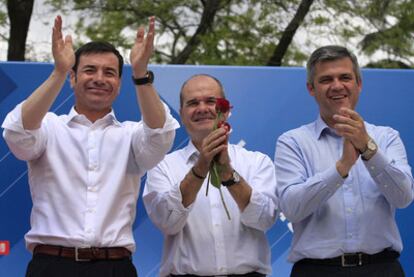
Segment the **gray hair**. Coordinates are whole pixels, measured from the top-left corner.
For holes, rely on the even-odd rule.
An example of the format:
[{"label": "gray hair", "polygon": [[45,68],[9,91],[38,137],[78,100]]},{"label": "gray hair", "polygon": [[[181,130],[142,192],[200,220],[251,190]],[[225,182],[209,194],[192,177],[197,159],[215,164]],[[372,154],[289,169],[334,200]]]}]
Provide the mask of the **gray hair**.
[{"label": "gray hair", "polygon": [[314,86],[315,68],[318,63],[326,61],[332,61],[344,58],[350,58],[352,62],[353,66],[353,70],[356,77],[357,83],[359,84],[361,80],[361,74],[359,65],[356,56],[352,53],[346,48],[341,46],[333,45],[329,45],[327,46],[321,47],[315,50],[311,55],[307,63],[307,81],[312,87]]}]

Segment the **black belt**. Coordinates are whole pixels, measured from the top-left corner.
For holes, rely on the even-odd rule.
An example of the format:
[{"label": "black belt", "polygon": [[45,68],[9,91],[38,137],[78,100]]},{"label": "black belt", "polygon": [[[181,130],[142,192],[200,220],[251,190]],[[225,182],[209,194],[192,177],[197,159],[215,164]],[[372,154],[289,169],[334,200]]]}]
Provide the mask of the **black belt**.
[{"label": "black belt", "polygon": [[[251,273],[241,274],[228,274],[222,276],[233,277],[264,277],[267,275],[257,272],[249,272]],[[189,274],[180,275],[170,274],[170,277],[215,277],[213,276],[203,276],[199,275]],[[219,276],[221,275],[216,275]]]},{"label": "black belt", "polygon": [[332,258],[326,259],[308,259],[310,258],[303,259],[297,262],[299,264],[328,265],[333,266],[351,267],[356,266],[360,266],[368,264],[382,263],[391,262],[395,261],[400,255],[397,251],[391,250],[386,249],[386,250],[375,254],[355,253],[346,253],[340,256]]},{"label": "black belt", "polygon": [[79,248],[67,247],[51,245],[44,245],[40,244],[42,245],[38,245],[34,248],[33,255],[42,254],[53,256],[57,256],[65,258],[72,259],[76,261],[81,261],[104,260],[116,260],[120,259],[131,258],[131,252],[127,249],[123,247],[110,247],[100,248],[96,247],[84,248]]}]

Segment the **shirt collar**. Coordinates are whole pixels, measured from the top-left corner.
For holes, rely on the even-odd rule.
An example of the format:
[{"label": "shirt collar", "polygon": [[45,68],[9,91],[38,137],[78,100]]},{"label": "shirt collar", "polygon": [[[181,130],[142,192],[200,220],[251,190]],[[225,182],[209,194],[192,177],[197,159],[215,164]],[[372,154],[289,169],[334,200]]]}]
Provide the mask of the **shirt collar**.
[{"label": "shirt collar", "polygon": [[192,161],[196,161],[194,160],[197,159],[199,155],[199,152],[194,145],[190,139],[188,144],[184,149],[183,156],[184,154],[184,160],[185,160],[187,164]]},{"label": "shirt collar", "polygon": [[318,140],[325,134],[330,134],[336,136],[338,136],[333,129],[330,128],[324,121],[319,114],[318,117],[315,122],[315,132],[314,134],[316,139]]},{"label": "shirt collar", "polygon": [[[79,114],[76,110],[74,106],[73,106],[70,111],[65,120],[66,120],[66,124],[67,124],[72,121],[81,122],[79,123],[86,122],[90,122],[83,114]],[[100,120],[101,120],[108,123],[108,125],[113,124],[119,126],[121,126],[121,124],[117,119],[115,115],[115,113],[113,109],[111,109],[111,112],[105,115],[103,118],[99,119]]]}]

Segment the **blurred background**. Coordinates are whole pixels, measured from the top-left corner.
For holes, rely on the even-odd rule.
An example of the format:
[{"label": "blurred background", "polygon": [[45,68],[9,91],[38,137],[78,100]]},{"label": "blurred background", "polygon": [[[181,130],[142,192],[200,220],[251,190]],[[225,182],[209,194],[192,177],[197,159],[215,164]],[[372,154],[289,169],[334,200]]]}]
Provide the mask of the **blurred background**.
[{"label": "blurred background", "polygon": [[153,63],[164,64],[229,65],[280,66],[303,66],[308,56],[314,49],[327,44],[340,44],[347,47],[359,57],[363,67],[396,68],[412,68],[414,64],[414,0],[408,0],[259,0],[134,0],[0,0],[0,60],[19,61],[52,61],[50,50],[51,27],[55,16],[59,13],[63,18],[64,32],[73,36],[76,46],[91,40],[101,39],[109,41],[122,49],[126,58],[138,26],[146,23],[149,16],[155,15],[157,32],[155,57]]}]

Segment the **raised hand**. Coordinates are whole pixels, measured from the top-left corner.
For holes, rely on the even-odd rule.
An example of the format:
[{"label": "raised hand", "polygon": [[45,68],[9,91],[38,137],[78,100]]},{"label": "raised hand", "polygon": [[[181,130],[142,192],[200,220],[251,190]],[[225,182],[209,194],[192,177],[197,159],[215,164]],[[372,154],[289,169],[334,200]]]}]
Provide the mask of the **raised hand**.
[{"label": "raised hand", "polygon": [[364,121],[360,115],[355,111],[348,108],[340,108],[340,114],[334,114],[333,119],[337,122],[334,126],[337,133],[341,136],[349,140],[354,146],[357,150],[362,151],[366,148],[367,143],[369,139],[369,136],[366,130],[365,126]]},{"label": "raised hand", "polygon": [[55,18],[52,34],[52,53],[54,58],[55,64],[55,70],[63,73],[67,73],[73,66],[75,62],[75,56],[73,48],[72,39],[70,35],[66,35],[63,39],[62,28],[62,19],[60,15]]},{"label": "raised hand", "polygon": [[130,56],[130,60],[133,72],[135,78],[140,78],[146,75],[149,60],[153,52],[154,46],[155,24],[155,17],[153,16],[149,18],[149,27],[147,35],[145,37],[145,29],[142,25],[138,28],[136,37],[134,45],[131,50]]}]

